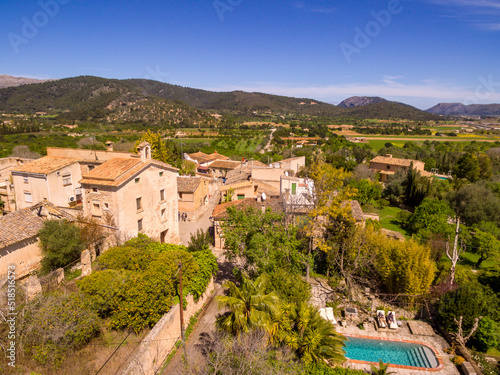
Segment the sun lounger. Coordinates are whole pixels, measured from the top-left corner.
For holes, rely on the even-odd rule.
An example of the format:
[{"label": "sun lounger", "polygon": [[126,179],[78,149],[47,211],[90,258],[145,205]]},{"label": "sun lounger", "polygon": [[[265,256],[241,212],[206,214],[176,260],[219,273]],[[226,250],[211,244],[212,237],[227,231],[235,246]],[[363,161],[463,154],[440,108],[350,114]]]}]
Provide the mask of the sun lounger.
[{"label": "sun lounger", "polygon": [[376,315],[377,313],[377,321],[380,328],[387,328],[386,320],[385,315],[385,311],[383,310],[377,310]]},{"label": "sun lounger", "polygon": [[394,312],[393,311],[389,311],[387,316],[387,320],[390,329],[397,329],[398,327],[396,317]]},{"label": "sun lounger", "polygon": [[336,324],[337,322],[334,316],[333,308],[331,307],[325,307],[327,308],[323,308],[319,309],[320,316],[324,319],[329,321],[333,324]]},{"label": "sun lounger", "polygon": [[327,307],[326,309],[326,313],[329,321],[333,324],[335,325],[337,323],[335,318],[334,316],[334,312],[332,307]]}]

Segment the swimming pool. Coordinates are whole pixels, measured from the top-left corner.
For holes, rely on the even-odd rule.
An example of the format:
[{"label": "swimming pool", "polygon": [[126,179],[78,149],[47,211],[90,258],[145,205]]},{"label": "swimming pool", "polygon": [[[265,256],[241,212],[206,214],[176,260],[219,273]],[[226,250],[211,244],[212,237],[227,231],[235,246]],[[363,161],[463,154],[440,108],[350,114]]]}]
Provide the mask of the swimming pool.
[{"label": "swimming pool", "polygon": [[346,357],[352,360],[367,362],[373,362],[378,363],[380,359],[385,363],[389,363],[395,365],[418,368],[433,369],[438,367],[440,363],[433,351],[428,347],[422,344],[405,342],[354,337],[347,337],[346,348]]}]

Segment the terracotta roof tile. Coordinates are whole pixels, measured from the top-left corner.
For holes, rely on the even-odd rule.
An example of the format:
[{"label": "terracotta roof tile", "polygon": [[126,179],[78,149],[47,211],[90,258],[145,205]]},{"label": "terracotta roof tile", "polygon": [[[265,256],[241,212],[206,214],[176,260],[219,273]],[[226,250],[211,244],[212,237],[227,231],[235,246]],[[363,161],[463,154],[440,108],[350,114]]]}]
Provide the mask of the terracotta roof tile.
[{"label": "terracotta roof tile", "polygon": [[178,192],[189,193],[194,193],[200,184],[202,180],[200,177],[177,177],[177,190]]},{"label": "terracotta roof tile", "polygon": [[415,160],[408,159],[404,159],[389,157],[378,156],[376,157],[369,162],[372,163],[379,163],[384,164],[401,166],[408,167],[410,166],[413,161],[414,165],[416,163],[423,163],[423,162]]},{"label": "terracotta roof tile", "polygon": [[41,202],[31,207],[16,211],[0,218],[0,248],[4,248],[8,246],[36,236],[37,236],[38,232],[43,226],[44,219],[51,219],[55,218],[72,220],[72,217],[49,202]]},{"label": "terracotta roof tile", "polygon": [[145,163],[137,159],[129,159],[115,158],[110,160],[109,160],[82,176],[83,178],[80,182],[81,184],[107,186],[119,186],[125,182],[132,178],[142,170],[146,168],[150,165],[155,165],[173,171],[178,171],[178,170],[165,163],[154,160],[150,160]]},{"label": "terracotta roof tile", "polygon": [[52,157],[50,156],[46,156],[41,158],[25,164],[20,166],[15,167],[11,170],[14,172],[37,173],[38,174],[48,174],[56,171],[62,168],[77,162],[77,160],[72,158]]},{"label": "terracotta roof tile", "polygon": [[201,164],[217,160],[229,160],[230,158],[221,154],[215,153],[209,155],[202,152],[198,152],[196,153],[188,154],[188,155],[191,159],[195,160],[200,164]]},{"label": "terracotta roof tile", "polygon": [[212,169],[222,169],[233,170],[238,168],[241,167],[241,162],[233,161],[224,161],[218,160],[210,164],[209,168]]}]

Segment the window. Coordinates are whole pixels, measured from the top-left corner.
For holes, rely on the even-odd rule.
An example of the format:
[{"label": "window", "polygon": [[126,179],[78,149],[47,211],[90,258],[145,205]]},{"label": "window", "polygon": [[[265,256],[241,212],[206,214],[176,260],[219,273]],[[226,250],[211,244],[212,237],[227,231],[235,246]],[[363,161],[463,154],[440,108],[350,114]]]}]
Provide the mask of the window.
[{"label": "window", "polygon": [[71,173],[65,173],[67,174],[63,174],[62,179],[64,187],[65,186],[70,185],[72,184]]},{"label": "window", "polygon": [[161,219],[164,220],[165,220],[166,216],[166,209],[164,208],[162,209],[161,210]]},{"label": "window", "polygon": [[389,165],[387,165],[387,169],[390,170],[391,166]]},{"label": "window", "polygon": [[26,203],[31,203],[33,202],[32,197],[32,196],[31,192],[24,192],[24,198]]},{"label": "window", "polygon": [[23,177],[24,183],[28,183],[29,182],[28,177],[29,176],[25,176]]},{"label": "window", "polygon": [[92,215],[95,216],[101,216],[100,202],[93,202],[92,205]]},{"label": "window", "polygon": [[139,232],[143,230],[143,219],[139,219],[137,223],[138,223],[138,230]]},{"label": "window", "polygon": [[183,193],[178,193],[179,200],[182,200],[183,196]]},{"label": "window", "polygon": [[245,195],[243,194],[238,194],[237,197],[238,200],[241,200],[245,199]]},{"label": "window", "polygon": [[297,188],[297,184],[296,183],[292,183],[292,195],[295,195],[296,193]]},{"label": "window", "polygon": [[88,171],[92,171],[95,167],[96,166],[90,165],[88,167]]},{"label": "window", "polygon": [[164,173],[165,172],[161,171],[159,173],[159,177],[163,177]]},{"label": "window", "polygon": [[139,210],[142,208],[142,198],[140,197],[136,199],[136,209]]},{"label": "window", "polygon": [[92,188],[92,191],[96,193],[98,192],[98,189],[96,188]]},{"label": "window", "polygon": [[135,182],[137,185],[140,181],[140,178],[135,178]]},{"label": "window", "polygon": [[102,207],[106,210],[109,210],[109,203],[104,203],[104,207]]},{"label": "window", "polygon": [[163,201],[165,200],[165,190],[163,189],[161,190],[160,191],[160,200]]}]

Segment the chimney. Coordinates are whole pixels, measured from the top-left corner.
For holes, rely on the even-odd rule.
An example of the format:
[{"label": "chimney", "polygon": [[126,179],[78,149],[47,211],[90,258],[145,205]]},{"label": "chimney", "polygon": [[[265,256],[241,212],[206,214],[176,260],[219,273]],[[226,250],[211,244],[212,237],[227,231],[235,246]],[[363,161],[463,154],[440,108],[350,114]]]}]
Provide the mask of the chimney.
[{"label": "chimney", "polygon": [[391,158],[394,156],[391,154],[386,154],[386,157]]},{"label": "chimney", "polygon": [[113,142],[109,141],[106,142],[107,150],[108,152],[112,152],[113,150]]},{"label": "chimney", "polygon": [[143,142],[137,147],[137,151],[140,157],[142,162],[146,162],[150,160],[151,160],[151,145],[147,142]]}]

